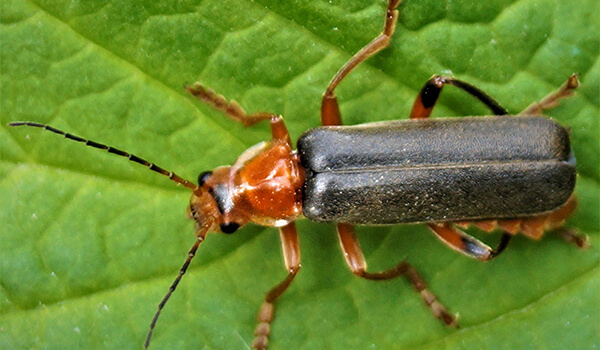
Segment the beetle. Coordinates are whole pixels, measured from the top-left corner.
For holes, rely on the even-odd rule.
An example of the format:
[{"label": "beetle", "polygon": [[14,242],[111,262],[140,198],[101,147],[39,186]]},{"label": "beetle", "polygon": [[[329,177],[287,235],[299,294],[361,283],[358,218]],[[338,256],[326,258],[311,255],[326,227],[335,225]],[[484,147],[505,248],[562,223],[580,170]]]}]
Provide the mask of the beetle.
[{"label": "beetle", "polygon": [[[332,80],[323,97],[321,114],[324,127],[311,130],[301,136],[296,153],[282,118],[270,113],[248,114],[239,106],[200,84],[188,87],[190,93],[248,127],[264,120],[271,123],[273,139],[250,148],[231,166],[201,173],[196,184],[132,154],[34,122],[14,122],[9,125],[40,127],[68,138],[130,159],[168,177],[191,190],[190,215],[195,221],[197,240],[189,252],[189,256],[153,318],[146,342],[147,347],[160,312],[179,282],[208,232],[233,233],[248,222],[269,226],[279,227],[288,275],[283,281],[268,292],[260,311],[254,348],[267,348],[275,302],[290,285],[300,268],[300,252],[294,220],[302,214],[315,221],[336,222],[340,242],[347,263],[353,273],[367,279],[390,279],[404,275],[410,280],[435,315],[448,325],[455,326],[456,320],[426,287],[423,278],[405,261],[391,269],[377,273],[367,272],[366,264],[353,228],[353,224],[385,224],[425,222],[440,239],[457,251],[483,261],[492,259],[505,249],[511,237],[519,231],[532,238],[539,238],[545,230],[560,226],[575,208],[576,202],[572,195],[575,179],[574,159],[570,151],[568,132],[558,124],[537,115],[572,93],[579,83],[574,75],[556,92],[516,116],[507,116],[508,112],[494,100],[478,88],[452,77],[435,76],[428,81],[419,94],[408,121],[341,127],[341,116],[334,92],[338,84],[359,64],[386,47],[394,31],[399,0],[388,2],[384,32],[355,55]],[[490,108],[497,117],[428,120],[442,87],[447,84],[455,86],[474,96]],[[488,231],[499,226],[504,231],[499,245],[493,249],[458,229],[471,223]],[[565,236],[584,247],[584,238],[574,235],[572,231],[563,231]],[[499,180],[509,180],[503,188],[513,192],[492,193]],[[374,141],[397,147],[399,142],[403,148],[372,147]],[[487,187],[481,186],[480,180],[489,180]],[[443,192],[460,185],[459,191]],[[460,136],[462,142],[448,143]],[[404,196],[404,202],[394,201]],[[432,180],[424,184],[421,179]]]}]

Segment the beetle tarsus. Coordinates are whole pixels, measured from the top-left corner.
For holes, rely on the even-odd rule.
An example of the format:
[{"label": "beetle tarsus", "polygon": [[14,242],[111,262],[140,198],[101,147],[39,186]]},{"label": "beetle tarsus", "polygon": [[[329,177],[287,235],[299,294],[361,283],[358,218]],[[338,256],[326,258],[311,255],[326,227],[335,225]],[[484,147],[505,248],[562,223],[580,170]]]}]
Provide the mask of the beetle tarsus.
[{"label": "beetle tarsus", "polygon": [[574,90],[578,88],[580,84],[578,78],[579,74],[572,74],[562,86],[558,90],[551,93],[546,96],[538,102],[533,103],[521,112],[519,115],[541,115],[543,111],[557,107],[560,104],[560,100],[573,96]]},{"label": "beetle tarsus", "polygon": [[255,337],[252,343],[252,348],[258,350],[262,350],[267,348],[268,344],[268,340],[270,333],[270,323],[272,322],[274,315],[274,304],[271,302],[265,301],[261,306],[260,310],[258,314],[257,319],[259,323],[256,327],[254,333]]},{"label": "beetle tarsus", "polygon": [[267,348],[269,342],[270,326],[275,314],[275,310],[274,303],[289,286],[298,272],[299,268],[297,269],[293,269],[282,282],[277,285],[268,292],[257,316],[257,320],[259,323],[256,327],[254,333],[255,337],[252,343],[252,348],[256,350],[263,350]]},{"label": "beetle tarsus", "polygon": [[227,100],[224,96],[217,93],[213,90],[197,82],[190,86],[186,86],[186,89],[193,95],[205,103],[217,110],[220,111],[232,119],[242,123],[246,128],[262,121],[271,119],[275,115],[270,113],[259,113],[247,114],[243,108],[234,100]]},{"label": "beetle tarsus", "polygon": [[588,235],[583,234],[579,234],[576,229],[568,228],[558,228],[558,229],[551,231],[561,236],[567,243],[575,244],[578,248],[582,249],[586,249],[590,248],[590,240]]},{"label": "beetle tarsus", "polygon": [[427,289],[422,289],[424,290],[419,291],[423,300],[431,309],[435,317],[443,322],[447,326],[455,328],[459,328],[457,320],[457,316],[448,312],[445,306],[438,301],[436,296]]},{"label": "beetle tarsus", "polygon": [[429,307],[436,318],[440,320],[446,325],[450,327],[458,327],[457,320],[454,315],[447,311],[447,309],[427,287],[427,285],[424,279],[418,272],[418,271],[407,262],[403,261],[395,267],[391,269],[375,273],[371,273],[363,270],[356,274],[363,278],[373,280],[388,280],[403,276],[408,280],[409,280],[415,289],[420,295],[425,304]]},{"label": "beetle tarsus", "polygon": [[269,342],[270,326],[275,314],[275,301],[285,292],[292,282],[300,269],[300,251],[296,227],[293,222],[280,228],[280,236],[282,244],[284,259],[288,273],[285,279],[267,292],[265,299],[258,313],[257,318],[258,324],[254,332],[255,338],[252,344],[252,348],[256,350],[263,350],[267,348]]},{"label": "beetle tarsus", "polygon": [[337,227],[339,241],[347,264],[353,274],[365,279],[372,280],[390,280],[403,276],[409,281],[420,295],[425,304],[431,309],[435,317],[439,319],[447,325],[453,327],[457,327],[456,318],[452,314],[448,312],[445,306],[439,302],[436,296],[428,289],[425,281],[418,271],[407,262],[403,261],[394,267],[390,269],[378,272],[368,272],[365,259],[353,226],[348,224],[338,224]]}]

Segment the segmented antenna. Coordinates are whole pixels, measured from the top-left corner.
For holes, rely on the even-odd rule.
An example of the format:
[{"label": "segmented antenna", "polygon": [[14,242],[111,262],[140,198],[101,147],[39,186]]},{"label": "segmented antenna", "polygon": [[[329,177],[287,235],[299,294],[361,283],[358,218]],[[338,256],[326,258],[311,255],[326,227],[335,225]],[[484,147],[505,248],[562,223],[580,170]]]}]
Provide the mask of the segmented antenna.
[{"label": "segmented antenna", "polygon": [[41,128],[63,136],[68,139],[84,143],[85,145],[100,149],[103,149],[109,152],[129,159],[129,160],[145,166],[151,170],[166,176],[173,181],[186,187],[194,191],[198,189],[198,186],[189,181],[182,178],[173,172],[164,169],[135,155],[120,150],[113,147],[82,138],[55,128],[49,125],[29,121],[27,122],[12,122],[7,125],[14,127],[25,126]]},{"label": "segmented antenna", "polygon": [[[138,163],[147,167],[151,170],[159,173],[195,192],[199,191],[199,187],[189,181],[184,179],[172,172],[164,169],[137,156],[106,145],[82,138],[55,128],[49,125],[35,122],[12,122],[7,125],[14,127],[23,126],[42,128],[49,131],[63,136],[68,139],[83,143],[94,148],[103,149],[111,153],[128,158],[131,161]],[[148,349],[151,337],[159,316],[166,303],[172,295],[183,276],[186,272],[200,245],[205,239],[207,233],[212,224],[212,221],[207,221],[196,233],[197,239],[189,251],[188,256],[184,263],[180,269],[179,273],[169,288],[169,290],[158,305],[158,308],[151,322],[149,331],[145,340],[144,349]]]},{"label": "segmented antenna", "polygon": [[197,250],[200,245],[205,239],[208,230],[212,224],[211,222],[207,222],[197,234],[197,239],[194,244],[188,252],[188,256],[181,268],[178,275],[173,282],[169,288],[169,290],[158,305],[158,308],[151,322],[149,330],[144,345],[144,349],[148,349],[153,332],[159,316],[163,308],[175,290],[180,281],[185,273],[195,255]]}]

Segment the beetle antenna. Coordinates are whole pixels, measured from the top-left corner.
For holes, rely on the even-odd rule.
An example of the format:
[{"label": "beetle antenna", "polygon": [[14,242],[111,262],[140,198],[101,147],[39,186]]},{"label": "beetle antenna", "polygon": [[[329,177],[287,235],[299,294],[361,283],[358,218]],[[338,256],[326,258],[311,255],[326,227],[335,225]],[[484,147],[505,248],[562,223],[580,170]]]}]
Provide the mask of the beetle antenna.
[{"label": "beetle antenna", "polygon": [[153,332],[159,316],[166,303],[172,295],[183,276],[186,272],[191,262],[195,255],[197,250],[200,245],[205,239],[206,234],[209,228],[213,224],[210,222],[208,222],[196,233],[197,239],[189,251],[188,256],[179,271],[178,275],[170,286],[168,291],[159,304],[154,316],[150,324],[149,332],[148,333],[144,345],[144,349],[148,349]]},{"label": "beetle antenna", "polygon": [[189,181],[182,178],[173,172],[164,169],[135,155],[120,150],[113,147],[109,146],[89,140],[83,138],[63,131],[55,128],[50,125],[26,121],[28,122],[12,122],[7,125],[14,127],[25,126],[41,128],[63,136],[68,139],[83,143],[87,146],[103,149],[111,153],[127,158],[131,161],[138,163],[147,167],[151,170],[166,176],[173,181],[186,187],[194,191],[198,191],[198,186]]}]

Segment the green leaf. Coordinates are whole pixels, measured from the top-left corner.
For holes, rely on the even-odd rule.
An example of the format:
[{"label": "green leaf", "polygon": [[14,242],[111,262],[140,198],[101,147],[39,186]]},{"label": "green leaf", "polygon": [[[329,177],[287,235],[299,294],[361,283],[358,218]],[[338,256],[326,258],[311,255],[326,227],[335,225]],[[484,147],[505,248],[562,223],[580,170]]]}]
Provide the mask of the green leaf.
[{"label": "green leaf", "polygon": [[[202,171],[233,162],[244,149],[271,136],[266,124],[245,129],[187,95],[182,85],[199,81],[243,105],[249,111],[267,111],[284,114],[293,138],[319,123],[320,96],[339,67],[382,30],[384,1],[231,1],[227,0],[125,1],[5,0],[0,5],[1,112],[0,349],[141,348],[151,317],[194,242],[192,222],[184,216],[189,193],[167,179],[116,156],[71,142],[37,129],[7,128],[9,121],[34,120],[137,154],[192,180]],[[453,74],[482,88],[515,113],[557,88],[573,72],[582,73],[578,94],[547,114],[570,127],[580,175],[576,185],[581,207],[567,223],[591,237],[592,248],[583,252],[551,235],[536,243],[519,235],[501,257],[484,265],[444,248],[423,226],[363,227],[358,232],[372,271],[388,268],[406,257],[426,278],[432,291],[454,312],[459,312],[461,329],[447,329],[434,319],[405,280],[373,283],[350,275],[340,255],[333,226],[299,221],[304,267],[294,283],[279,301],[271,339],[272,349],[511,348],[591,348],[600,344],[599,265],[599,100],[600,92],[599,27],[600,7],[596,1],[531,0],[484,2],[472,0],[404,0],[392,46],[358,68],[337,90],[346,124],[407,117],[418,90],[432,74]],[[276,229],[249,225],[232,236],[210,235],[157,323],[152,349],[246,349],[252,341],[255,317],[265,292],[285,276]],[[445,89],[433,116],[478,115],[490,113],[470,97],[450,87]]]}]

